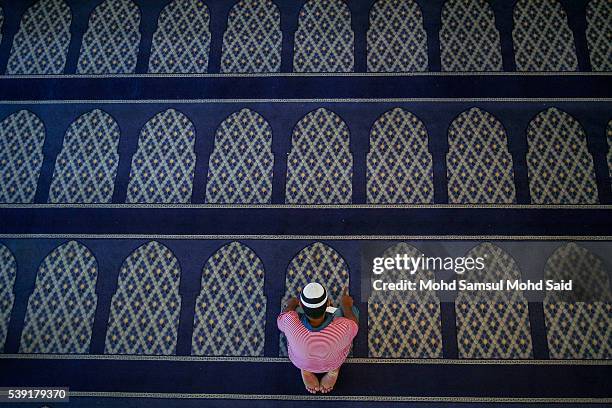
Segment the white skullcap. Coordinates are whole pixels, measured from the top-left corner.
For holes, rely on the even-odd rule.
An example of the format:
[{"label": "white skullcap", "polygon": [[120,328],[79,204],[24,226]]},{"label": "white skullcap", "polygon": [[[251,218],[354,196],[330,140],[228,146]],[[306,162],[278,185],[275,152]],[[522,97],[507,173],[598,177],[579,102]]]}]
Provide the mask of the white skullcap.
[{"label": "white skullcap", "polygon": [[311,282],[304,287],[300,295],[300,299],[303,307],[314,309],[322,306],[326,304],[328,299],[326,289],[320,284],[315,282]]}]

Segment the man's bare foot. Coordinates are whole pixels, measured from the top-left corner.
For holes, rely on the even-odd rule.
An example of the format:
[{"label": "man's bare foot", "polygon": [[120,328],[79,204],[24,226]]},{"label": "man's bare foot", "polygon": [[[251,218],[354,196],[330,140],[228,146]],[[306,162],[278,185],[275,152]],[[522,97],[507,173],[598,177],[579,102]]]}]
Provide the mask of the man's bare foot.
[{"label": "man's bare foot", "polygon": [[339,373],[339,369],[334,370],[327,373],[322,377],[320,384],[320,389],[322,393],[327,393],[333,390],[334,387],[336,383]]},{"label": "man's bare foot", "polygon": [[304,384],[307,391],[314,394],[315,393],[321,390],[320,386],[319,381],[316,375],[313,373],[307,371],[301,370],[301,373]]}]

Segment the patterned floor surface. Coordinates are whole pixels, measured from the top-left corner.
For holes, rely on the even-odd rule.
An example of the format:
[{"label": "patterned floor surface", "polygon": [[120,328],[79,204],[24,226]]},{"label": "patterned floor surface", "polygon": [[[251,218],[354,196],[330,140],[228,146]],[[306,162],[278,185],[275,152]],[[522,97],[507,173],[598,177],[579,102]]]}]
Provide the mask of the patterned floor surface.
[{"label": "patterned floor surface", "polygon": [[[341,0],[310,0],[301,5],[296,20],[294,10],[291,29],[282,28],[284,5],[281,9],[271,0],[242,0],[222,7],[226,26],[219,39],[211,35],[211,13],[218,12],[216,1],[180,0],[144,6],[131,0],[88,0],[85,13],[79,11],[78,32],[72,31],[73,8],[79,8],[73,1],[55,0],[39,0],[22,12],[18,32],[14,36],[6,73],[10,75],[37,74],[61,74],[65,72],[71,41],[75,36],[81,43],[75,73],[80,74],[121,74],[136,72],[142,45],[149,46],[146,73],[209,73],[209,60],[214,40],[222,42],[220,73],[242,73],[281,72],[283,36],[293,36],[292,72],[355,72],[355,55],[354,6]],[[563,2],[556,0],[517,0],[513,8],[506,5],[491,5],[485,0],[462,0],[436,1],[429,5],[412,0],[370,0],[366,6],[369,22],[364,25],[359,14],[359,28],[367,31],[367,72],[422,72],[430,69],[428,44],[433,41],[438,48],[442,71],[504,71],[501,36],[496,24],[500,17],[513,19],[511,32],[503,32],[513,44],[513,62],[517,71],[580,71],[574,31]],[[580,13],[587,24],[582,23],[580,35],[586,36],[590,66],[593,71],[609,71],[611,46],[609,39],[611,4],[606,0],[579,0],[580,11],[570,6],[571,11]],[[152,41],[144,41],[140,30],[143,14],[153,26]],[[438,12],[435,31],[429,29],[434,17],[432,6]],[[4,10],[0,7],[0,27],[4,24]],[[149,16],[151,10],[157,11],[155,16]]]},{"label": "patterned floor surface", "polygon": [[[333,304],[337,306],[344,288],[357,286],[349,281],[350,268],[342,253],[320,241],[301,248],[299,242],[288,245],[298,251],[293,257],[287,248],[276,254],[263,250],[265,261],[275,256],[274,265],[287,264],[282,298],[265,289],[271,272],[251,244],[234,241],[220,246],[213,241],[186,240],[179,243],[169,241],[176,251],[157,241],[145,242],[129,253],[117,271],[104,271],[117,279],[99,273],[99,264],[106,264],[105,253],[115,245],[121,248],[132,245],[133,240],[107,239],[94,253],[82,239],[67,241],[54,248],[48,240],[12,239],[0,247],[3,290],[2,341],[4,345],[9,325],[21,329],[19,353],[90,354],[94,319],[105,331],[104,354],[176,355],[179,332],[189,331],[192,340],[189,354],[203,356],[265,356],[267,333],[266,322],[273,321],[278,309],[268,311],[268,303],[295,296],[309,282],[318,280],[328,288]],[[439,294],[434,290],[377,292],[356,301],[367,306],[363,313],[363,330],[367,332],[367,355],[376,359],[429,359],[447,357],[450,350],[442,345],[457,343],[459,359],[534,359],[532,336],[545,336],[551,359],[609,359],[612,351],[610,325],[612,317],[611,290],[607,271],[602,260],[583,246],[571,243],[561,246],[553,244],[549,259],[540,257],[546,266],[538,275],[556,281],[573,280],[575,287],[573,293],[548,291],[542,303],[534,303],[543,314],[538,316],[538,325],[544,318],[546,334],[534,331],[529,324],[534,315],[522,291],[459,292],[454,302],[456,321],[456,339],[449,339],[442,329],[441,320],[453,316],[442,312]],[[477,273],[465,274],[466,282],[497,282],[501,280],[521,280],[522,271],[512,256],[495,244],[486,242],[469,250],[465,256],[485,259],[485,268]],[[22,258],[38,252],[41,245],[52,249],[44,258],[29,261],[39,264],[32,291],[20,289],[24,282],[15,278],[29,273],[18,268]],[[435,273],[420,268],[413,275],[397,269],[387,271],[385,280],[390,282],[436,280]],[[388,247],[382,254],[386,259],[406,255],[417,258],[425,254],[409,243],[402,242]],[[27,298],[27,311],[23,322],[10,319],[16,292],[18,304]],[[218,246],[206,260],[199,256],[201,243]],[[360,243],[354,239],[346,253],[354,255]],[[280,336],[280,356],[286,356],[286,340]],[[188,327],[179,327],[184,314],[190,315]],[[175,252],[195,251],[182,260]],[[185,272],[190,286],[180,285]],[[109,291],[109,281],[116,281],[114,292]],[[102,325],[95,316],[108,316]],[[264,241],[252,241],[256,246],[267,245]],[[110,310],[99,315],[108,302]],[[199,270],[190,265],[202,262]],[[17,261],[10,247],[19,255]]]},{"label": "patterned floor surface", "polygon": [[[420,290],[406,294],[399,292],[372,292],[368,302],[368,348],[370,357],[381,358],[442,358],[442,344],[440,300],[434,290]],[[418,257],[422,254],[414,247],[404,243],[400,243],[387,249],[381,256],[385,258],[394,258],[398,255],[407,254],[412,257]],[[409,276],[409,280],[416,283],[422,280],[436,279],[431,271],[419,270]],[[387,271],[386,281],[396,282],[406,278],[404,271],[393,270]]]},{"label": "patterned floor surface", "polygon": [[[521,204],[552,205],[609,204],[612,200],[609,176],[612,164],[594,148],[602,146],[609,156],[607,136],[608,104],[593,104],[587,108],[569,104],[568,108],[592,128],[590,135],[576,118],[555,106],[539,112],[537,106],[496,104],[503,120],[476,106],[462,111],[467,104],[438,108],[458,117],[448,123],[448,128],[432,117],[435,107],[425,106],[408,111],[405,103],[355,103],[343,108],[345,119],[335,112],[312,102],[307,106],[292,104],[285,107],[302,116],[296,123],[290,118],[276,118],[274,105],[255,110],[233,102],[234,112],[226,116],[213,113],[208,106],[184,106],[157,111],[153,106],[113,104],[91,110],[87,104],[78,105],[80,114],[71,122],[62,106],[50,106],[51,111],[23,103],[23,110],[10,105],[0,106],[0,133],[2,173],[1,203],[37,203],[42,198],[50,204],[109,204],[119,202],[149,204],[229,204],[346,205],[350,204],[405,205],[444,203],[452,204],[507,205]],[[40,177],[44,162],[55,160],[51,181]],[[365,117],[371,118],[369,135],[353,130]],[[60,119],[69,127],[63,133],[53,125]],[[143,126],[136,132],[121,131],[132,124]],[[294,125],[291,134],[273,130]],[[203,138],[215,141],[207,148],[203,148]],[[446,191],[436,191],[438,181],[444,183]],[[128,145],[137,136],[139,140],[135,149]],[[61,142],[57,156],[49,153]],[[446,168],[446,177],[440,177],[439,169]],[[209,115],[204,125],[198,115]],[[207,125],[213,125],[217,131],[205,130]],[[120,163],[131,160],[129,169]],[[197,168],[207,168],[207,175],[200,172]],[[384,113],[374,115],[372,108]]]},{"label": "patterned floor surface", "polygon": [[[318,405],[317,398],[343,406],[380,402],[405,406],[505,406],[509,404],[580,406],[612,404],[609,382],[612,366],[612,303],[610,243],[612,196],[612,40],[612,2],[608,0],[26,0],[0,3],[0,386],[70,386],[72,406],[142,406],[243,405],[258,406]],[[334,394],[309,396],[287,358],[287,341],[276,329],[276,317],[285,301],[314,279],[326,285],[335,306],[347,286],[360,312],[360,328]],[[466,274],[422,265],[409,274],[397,266],[385,272],[386,281],[476,282],[573,280],[575,290],[448,292],[434,289],[384,293],[370,290],[378,277],[369,273],[374,258],[403,256],[483,257],[483,270]]]}]

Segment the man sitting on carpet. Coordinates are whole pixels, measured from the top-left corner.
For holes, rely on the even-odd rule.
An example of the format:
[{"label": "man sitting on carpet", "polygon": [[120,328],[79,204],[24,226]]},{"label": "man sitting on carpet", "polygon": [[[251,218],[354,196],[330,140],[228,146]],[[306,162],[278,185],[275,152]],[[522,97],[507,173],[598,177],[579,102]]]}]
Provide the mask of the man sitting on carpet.
[{"label": "man sitting on carpet", "polygon": [[[341,308],[333,311],[327,308],[332,305],[326,290],[321,284],[313,282],[305,286],[300,295],[300,300],[294,297],[289,300],[284,310],[277,318],[278,329],[283,332],[287,338],[288,356],[295,366],[301,370],[302,379],[307,390],[311,393],[321,392],[328,393],[334,388],[339,372],[340,367],[344,362],[350,351],[352,342],[358,331],[358,311],[353,305],[353,299],[348,294],[348,288],[345,288],[341,301]],[[317,377],[316,373],[325,373],[321,379]]]}]

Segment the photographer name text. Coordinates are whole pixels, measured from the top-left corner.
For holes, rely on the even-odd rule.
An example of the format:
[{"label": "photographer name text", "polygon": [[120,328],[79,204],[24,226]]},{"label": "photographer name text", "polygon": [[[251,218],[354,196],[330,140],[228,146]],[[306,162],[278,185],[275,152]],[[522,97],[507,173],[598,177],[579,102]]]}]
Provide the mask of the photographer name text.
[{"label": "photographer name text", "polygon": [[573,286],[572,280],[564,280],[558,281],[550,280],[528,281],[514,280],[500,280],[496,282],[472,282],[465,280],[440,281],[430,280],[421,280],[417,281],[401,280],[393,282],[386,282],[382,279],[372,280],[372,286],[375,291],[427,291],[429,290],[442,291],[540,291],[544,290],[549,291],[571,291]]}]

